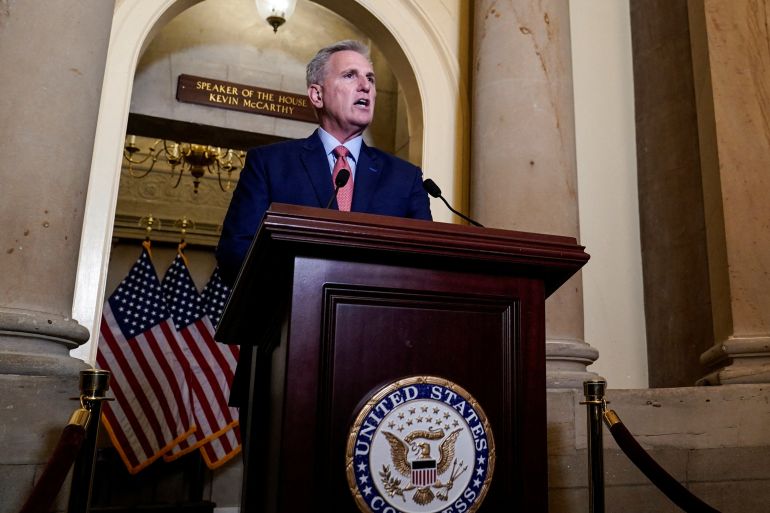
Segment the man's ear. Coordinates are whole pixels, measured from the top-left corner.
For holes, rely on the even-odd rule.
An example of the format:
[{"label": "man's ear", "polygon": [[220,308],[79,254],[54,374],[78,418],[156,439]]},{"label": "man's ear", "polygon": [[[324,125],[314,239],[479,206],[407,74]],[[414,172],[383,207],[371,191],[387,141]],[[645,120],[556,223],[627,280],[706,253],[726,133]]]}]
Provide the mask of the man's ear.
[{"label": "man's ear", "polygon": [[316,108],[322,108],[323,104],[321,86],[318,84],[311,84],[308,88],[308,96],[312,105]]}]

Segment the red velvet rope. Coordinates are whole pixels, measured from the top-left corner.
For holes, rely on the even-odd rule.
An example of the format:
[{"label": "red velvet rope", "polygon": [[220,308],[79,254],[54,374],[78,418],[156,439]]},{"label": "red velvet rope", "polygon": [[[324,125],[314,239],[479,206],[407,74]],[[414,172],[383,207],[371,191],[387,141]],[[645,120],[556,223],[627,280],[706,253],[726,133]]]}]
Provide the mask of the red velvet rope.
[{"label": "red velvet rope", "polygon": [[28,499],[19,513],[48,513],[81,447],[86,435],[86,430],[81,426],[72,424],[65,427],[60,437],[59,441],[40,478],[35,485]]},{"label": "red velvet rope", "polygon": [[647,478],[673,502],[687,513],[719,513],[719,511],[710,506],[694,495],[668,473],[647,453],[635,439],[622,422],[618,422],[609,428],[618,445],[630,460],[644,473]]}]

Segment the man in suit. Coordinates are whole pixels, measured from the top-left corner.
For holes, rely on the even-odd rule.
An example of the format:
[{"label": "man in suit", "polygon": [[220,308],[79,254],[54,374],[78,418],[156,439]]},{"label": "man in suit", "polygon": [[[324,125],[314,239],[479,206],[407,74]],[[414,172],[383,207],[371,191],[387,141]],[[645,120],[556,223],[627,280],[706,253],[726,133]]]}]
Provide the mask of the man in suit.
[{"label": "man in suit", "polygon": [[[318,115],[320,126],[308,139],[287,141],[250,150],[223,224],[223,230],[216,254],[221,273],[226,282],[234,282],[265,212],[272,202],[325,207],[334,196],[334,179],[340,168],[349,169],[351,177],[330,206],[341,210],[431,220],[428,196],[422,186],[422,173],[419,168],[403,160],[366,145],[361,136],[372,120],[376,95],[375,77],[366,46],[356,41],[341,41],[320,50],[307,66],[308,96]],[[244,406],[249,371],[245,363],[250,360],[250,347],[243,346],[233,383],[230,401],[233,406]]]},{"label": "man in suit", "polygon": [[250,150],[223,225],[223,231],[217,251],[217,259],[225,281],[233,283],[268,205],[273,202],[325,207],[334,196],[334,179],[340,167],[350,170],[351,176],[331,207],[352,211],[431,220],[428,196],[422,186],[422,174],[419,168],[403,160],[366,145],[361,136],[372,120],[376,95],[375,77],[366,46],[356,41],[342,41],[320,50],[307,67],[308,96],[318,115],[320,126],[308,139],[287,141]]}]

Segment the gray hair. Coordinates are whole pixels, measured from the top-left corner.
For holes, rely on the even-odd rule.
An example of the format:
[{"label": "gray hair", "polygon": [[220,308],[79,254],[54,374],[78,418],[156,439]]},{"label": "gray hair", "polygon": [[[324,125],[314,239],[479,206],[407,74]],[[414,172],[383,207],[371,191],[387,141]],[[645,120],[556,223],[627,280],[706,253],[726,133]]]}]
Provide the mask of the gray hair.
[{"label": "gray hair", "polygon": [[369,48],[358,40],[342,40],[319,50],[315,56],[308,64],[306,70],[306,79],[308,88],[312,84],[320,84],[323,80],[325,76],[325,68],[331,56],[335,53],[342,51],[353,51],[358,53],[369,59]]}]

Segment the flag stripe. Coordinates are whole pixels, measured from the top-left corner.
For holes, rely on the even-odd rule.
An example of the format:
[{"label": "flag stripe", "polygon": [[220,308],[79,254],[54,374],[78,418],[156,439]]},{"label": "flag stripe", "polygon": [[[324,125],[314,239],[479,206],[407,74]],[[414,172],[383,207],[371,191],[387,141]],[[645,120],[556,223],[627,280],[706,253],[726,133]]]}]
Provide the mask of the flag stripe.
[{"label": "flag stripe", "polygon": [[[201,448],[201,452],[205,463],[212,470],[221,466],[228,461],[241,452],[240,437],[240,429],[237,426],[222,436]],[[226,436],[228,445],[232,447],[230,450],[226,450],[222,442]]]},{"label": "flag stripe", "polygon": [[[142,416],[147,422],[155,438],[155,442],[158,447],[162,446],[164,438],[160,422],[156,415],[157,410],[151,402],[146,393],[152,390],[152,388],[143,387],[135,372],[140,370],[144,374],[143,363],[144,359],[141,352],[132,353],[139,368],[128,362],[125,354],[117,346],[108,329],[104,336],[104,340],[110,350],[114,360],[121,372],[122,376],[129,385],[139,406],[137,410],[142,412]],[[125,411],[128,415],[127,419],[137,435],[142,434],[140,441],[144,438],[144,432],[137,415],[132,415]],[[159,390],[159,385],[151,373],[148,380],[146,375],[142,376]],[[148,443],[141,443],[146,455],[153,454]]]},{"label": "flag stripe", "polygon": [[[206,436],[206,433],[210,433],[210,428],[211,424],[217,422],[208,404],[200,401],[201,397],[205,395],[202,390],[201,384],[193,372],[188,372],[188,376],[190,380],[189,384],[193,393],[191,401],[193,404],[196,424],[199,429],[204,431],[203,435]],[[187,363],[187,367],[189,370],[190,359],[185,353],[181,346],[175,345],[173,349],[179,361]],[[188,351],[192,349],[188,345],[185,346]],[[183,334],[181,334],[185,340],[187,337]]]},{"label": "flag stripe", "polygon": [[[217,369],[221,375],[220,382],[226,385],[231,382],[233,375],[233,370],[237,360],[232,357],[232,353],[225,348],[222,344],[217,343],[214,339],[214,329],[209,318],[205,316],[194,323],[201,338],[200,348],[205,353],[205,357],[212,365],[212,367]],[[214,361],[217,365],[213,365]]]},{"label": "flag stripe", "polygon": [[[161,368],[168,379],[171,389],[174,402],[159,401],[168,425],[168,426],[183,430],[190,425],[183,422],[188,416],[179,418],[180,424],[176,425],[176,421],[170,410],[173,408],[178,411],[181,405],[189,404],[189,400],[185,400],[179,384],[168,360],[166,353],[160,349],[160,345],[169,339],[156,337],[152,330],[146,333],[146,339],[142,342],[149,342],[148,347],[151,353],[155,356],[157,363]],[[170,330],[169,322],[164,322],[160,326],[166,337],[174,337]],[[152,368],[148,366],[146,371],[149,375],[156,376],[152,372]],[[142,355],[142,360],[146,362],[143,351],[135,354]],[[188,408],[181,407],[182,411],[188,411]]]},{"label": "flag stripe", "polygon": [[227,401],[239,351],[237,346],[227,346],[217,343],[213,338],[214,329],[210,314],[220,315],[229,291],[220,280],[216,268],[202,294],[198,293],[184,257],[180,252],[165,273],[161,287],[177,332],[180,346],[174,348],[175,355],[185,368],[191,395],[191,412],[198,429],[194,434],[163,457],[169,461],[198,446],[209,468],[214,468],[222,464],[240,451],[240,434],[237,410],[229,407]]},{"label": "flag stripe", "polygon": [[[154,448],[145,435],[141,419],[147,410],[141,408],[135,397],[123,391],[121,384],[127,382],[116,362],[110,363],[109,356],[111,351],[105,351],[101,345],[97,356],[97,362],[101,368],[111,368],[118,371],[113,373],[110,385],[110,389],[115,397],[116,402],[106,402],[103,410],[105,426],[112,441],[130,473],[134,474],[153,462],[167,450],[169,446],[175,444],[178,440],[172,440]],[[179,437],[181,439],[188,436],[189,432]],[[123,408],[127,405],[133,405],[133,407]]]},{"label": "flag stripe", "polygon": [[[209,343],[215,343],[210,335],[205,332],[206,326],[198,326],[199,320],[195,323],[182,332],[188,343],[193,355],[206,378],[204,382],[208,385],[206,394],[211,402],[215,404],[219,411],[223,413],[225,420],[229,423],[232,419],[228,410],[227,400],[222,389],[225,384],[219,381],[213,369],[207,363],[211,361],[204,356],[203,349],[208,349],[211,354]],[[197,329],[193,330],[194,325]],[[218,350],[212,353],[218,353]]]},{"label": "flag stripe", "polygon": [[[175,404],[184,409],[185,412],[189,412],[190,405],[188,384],[185,382],[188,374],[183,368],[180,378],[181,384],[179,382],[171,383]],[[165,343],[164,354],[175,354],[174,348],[179,347],[179,341],[175,330],[170,320],[161,324],[161,328],[164,336],[159,340]],[[164,358],[163,362],[168,370],[167,375],[173,375],[173,371],[169,368],[171,359],[174,365],[179,369],[180,361],[175,358]],[[183,417],[183,419],[189,419],[189,417]]]},{"label": "flag stripe", "polygon": [[226,383],[230,383],[234,375],[233,369],[238,359],[232,358],[233,353],[214,340],[214,329],[209,318],[205,317],[198,321],[203,325],[199,329],[205,340],[205,346],[210,351],[211,355],[216,361],[221,372],[223,372]]},{"label": "flag stripe", "polygon": [[[136,467],[139,463],[139,459],[120,424],[112,408],[120,408],[119,404],[114,407],[109,401],[103,404],[102,414],[107,418],[110,432],[114,438],[118,439],[119,443],[115,444],[122,456],[126,465],[130,468]],[[118,380],[112,380],[110,384],[110,389],[113,395],[117,398],[121,398],[125,396]],[[107,368],[101,353],[97,353],[97,362],[101,368]],[[144,440],[142,446],[145,450],[145,455],[147,454],[149,445],[141,430],[139,434]]]},{"label": "flag stripe", "polygon": [[181,347],[175,350],[176,357],[185,365],[192,397],[192,413],[198,428],[196,433],[164,458],[168,460],[175,459],[191,448],[198,447],[209,459],[209,463],[214,464],[238,450],[240,445],[239,431],[233,432],[238,425],[237,410],[230,408],[227,403],[229,388],[237,361],[237,351],[219,344],[213,338],[214,328],[206,312],[215,306],[211,301],[223,304],[227,293],[226,287],[217,280],[216,269],[204,290],[206,302],[195,286],[183,255],[179,254],[166,272],[162,282],[162,290],[178,333]]},{"label": "flag stripe", "polygon": [[230,349],[233,359],[233,360],[236,364],[238,360],[240,355],[239,346],[235,345],[228,345],[227,347]]},{"label": "flag stripe", "polygon": [[[112,349],[109,353],[119,352],[130,364],[132,375],[126,376],[121,373],[116,376],[119,381],[134,378],[133,372],[141,370],[136,359],[137,353],[147,353],[153,361],[150,367],[162,365],[167,360],[164,356],[158,364],[155,354],[151,351],[142,348],[146,341],[127,341],[118,329],[110,304],[106,304],[103,316],[106,320],[108,328],[116,328],[103,331],[102,335],[108,343],[108,348]],[[160,385],[154,387],[150,386],[145,387],[144,391],[151,393],[157,403],[162,405],[167,403],[166,395],[161,392],[165,390],[178,388],[179,377],[173,374],[169,377],[168,373],[163,373],[157,376],[151,371],[154,378],[160,380]],[[127,396],[127,400],[135,411],[141,411],[144,405],[140,405],[134,396]],[[182,400],[179,395],[175,394],[175,399],[178,405]],[[117,367],[114,371],[122,373],[122,367]],[[155,414],[154,407],[148,410]],[[184,424],[184,429],[188,428],[190,424]],[[145,375],[142,371],[140,378]],[[167,327],[169,323],[165,322]],[[134,382],[134,386],[138,383]]]}]

